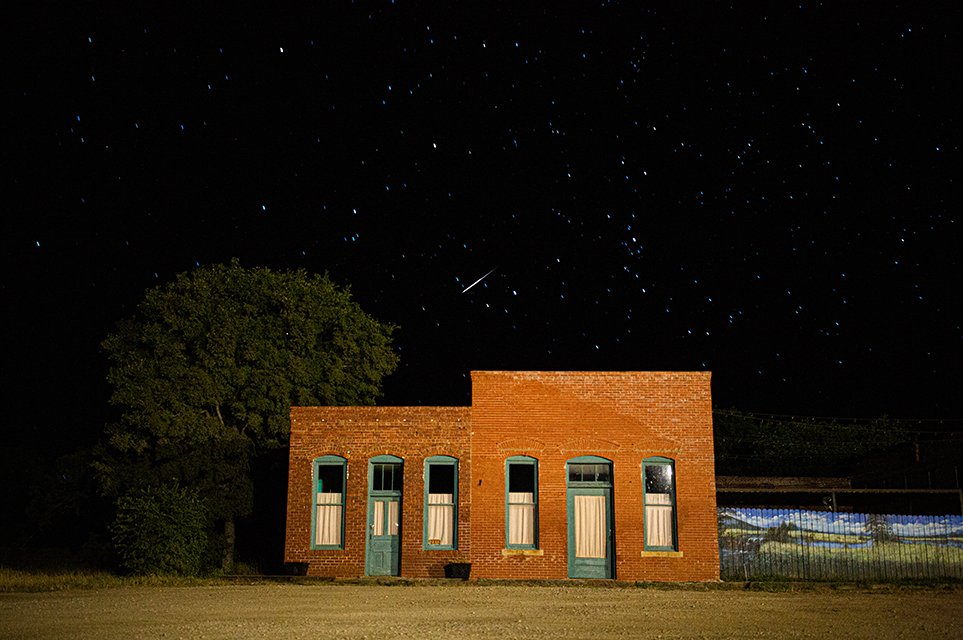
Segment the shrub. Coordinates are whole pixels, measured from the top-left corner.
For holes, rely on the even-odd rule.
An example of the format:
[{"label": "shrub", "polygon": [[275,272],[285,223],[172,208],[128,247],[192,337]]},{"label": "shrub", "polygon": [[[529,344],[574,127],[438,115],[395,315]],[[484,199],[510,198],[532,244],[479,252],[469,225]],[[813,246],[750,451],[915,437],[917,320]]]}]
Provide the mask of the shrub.
[{"label": "shrub", "polygon": [[783,522],[777,527],[769,527],[764,537],[764,541],[769,541],[785,543],[792,542],[792,536],[791,532],[797,528],[793,523]]},{"label": "shrub", "polygon": [[123,567],[134,574],[145,575],[197,575],[200,570],[202,557],[207,544],[207,510],[205,504],[196,491],[182,487],[175,481],[156,488],[150,487],[138,490],[120,498],[117,503],[117,514],[111,528],[114,544]]}]

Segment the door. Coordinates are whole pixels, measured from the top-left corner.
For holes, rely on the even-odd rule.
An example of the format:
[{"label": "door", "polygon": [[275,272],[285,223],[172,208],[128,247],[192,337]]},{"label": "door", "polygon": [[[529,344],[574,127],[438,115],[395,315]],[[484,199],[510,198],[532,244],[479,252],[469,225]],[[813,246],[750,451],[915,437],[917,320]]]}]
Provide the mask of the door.
[{"label": "door", "polygon": [[568,530],[568,558],[569,578],[613,578],[614,543],[612,510],[611,465],[607,460],[587,456],[569,462],[567,498]]},{"label": "door", "polygon": [[612,552],[611,501],[609,489],[569,489],[568,494],[569,536],[569,578],[612,578]]},{"label": "door", "polygon": [[400,563],[400,544],[399,540],[400,522],[400,502],[399,498],[371,497],[368,503],[368,511],[369,515],[368,528],[369,532],[367,550],[366,575],[399,575]]},{"label": "door", "polygon": [[400,458],[392,456],[379,456],[369,461],[369,490],[367,516],[366,561],[365,575],[382,575],[395,576],[400,575],[400,541],[402,514],[403,467]]}]

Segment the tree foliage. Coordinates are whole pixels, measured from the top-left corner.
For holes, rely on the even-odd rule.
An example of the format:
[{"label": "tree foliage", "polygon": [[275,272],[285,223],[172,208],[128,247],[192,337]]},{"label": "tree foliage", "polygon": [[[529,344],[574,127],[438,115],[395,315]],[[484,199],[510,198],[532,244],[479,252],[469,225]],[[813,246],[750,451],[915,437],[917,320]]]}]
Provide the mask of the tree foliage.
[{"label": "tree foliage", "polygon": [[338,288],[328,277],[309,274],[302,270],[279,272],[263,268],[243,268],[236,260],[229,264],[204,267],[179,275],[174,282],[148,291],[132,317],[126,319],[102,342],[110,363],[108,379],[113,388],[111,400],[122,412],[119,420],[107,427],[107,443],[96,466],[104,490],[115,496],[144,482],[177,478],[199,489],[215,518],[229,519],[249,512],[251,507],[250,463],[261,452],[286,445],[289,434],[289,412],[292,405],[371,405],[380,394],[382,378],[394,370],[398,359],[391,346],[392,326],[379,323],[352,301],[348,290]]},{"label": "tree foliage", "polygon": [[201,568],[201,562],[207,543],[207,514],[204,502],[196,490],[183,488],[175,481],[156,487],[146,486],[119,498],[116,517],[110,529],[123,567],[133,573],[143,575],[197,575]]},{"label": "tree foliage", "polygon": [[797,528],[796,524],[789,522],[782,522],[776,527],[769,527],[764,536],[763,541],[770,541],[784,543],[792,542],[793,538],[793,533]]},{"label": "tree foliage", "polygon": [[716,410],[713,415],[715,440],[716,470],[720,475],[806,475],[821,476],[848,475],[856,461],[868,455],[908,441],[910,437],[908,430],[900,422],[882,418],[869,421],[845,422],[816,418],[794,418],[762,416],[733,410]]},{"label": "tree foliage", "polygon": [[894,534],[892,528],[885,515],[879,514],[869,514],[867,522],[867,528],[875,544],[898,541],[899,537]]}]

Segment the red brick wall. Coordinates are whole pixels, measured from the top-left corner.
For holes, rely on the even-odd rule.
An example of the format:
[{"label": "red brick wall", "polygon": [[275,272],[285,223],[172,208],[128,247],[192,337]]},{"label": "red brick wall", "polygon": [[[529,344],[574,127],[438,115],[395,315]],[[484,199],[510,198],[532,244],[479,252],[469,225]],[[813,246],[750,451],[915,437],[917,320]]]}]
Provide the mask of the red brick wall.
[{"label": "red brick wall", "polygon": [[[294,407],[292,413],[285,561],[309,563],[309,574],[345,577],[364,575],[368,458],[385,453],[405,460],[402,532],[402,575],[414,577],[442,576],[445,563],[471,560],[473,577],[565,579],[568,574],[566,486],[566,460],[592,454],[612,460],[616,574],[619,580],[684,581],[718,580],[719,572],[709,372],[472,372],[473,407]],[[659,455],[675,461],[679,554],[671,557],[643,556],[642,459]],[[458,551],[423,551],[423,464],[427,456],[448,455],[459,459]],[[524,454],[538,459],[539,556],[505,554],[505,458]],[[311,550],[312,460],[329,453],[348,459],[344,550]]]},{"label": "red brick wall", "polygon": [[[673,372],[582,373],[578,372],[473,372],[472,441],[472,577],[509,578],[564,578],[568,576],[566,485],[566,461],[577,456],[594,455],[612,460],[616,571],[617,580],[678,581],[718,580],[719,571],[709,373]],[[642,459],[661,455],[675,460],[679,557],[643,557]],[[539,460],[539,556],[502,554],[505,546],[505,458],[515,455],[528,455]]]},{"label": "red brick wall", "polygon": [[[364,575],[368,484],[368,460],[376,455],[389,454],[404,458],[404,478],[402,504],[401,551],[401,575],[416,577],[442,577],[444,564],[455,561],[466,561],[470,551],[470,499],[471,465],[469,454],[470,407],[294,407],[291,411],[291,424],[285,561],[308,563],[308,575],[355,577]],[[437,455],[447,455],[459,459],[458,551],[423,550],[424,459]],[[310,549],[312,499],[313,461],[322,455],[337,455],[347,459],[345,518],[345,542],[343,550],[314,550]]]}]

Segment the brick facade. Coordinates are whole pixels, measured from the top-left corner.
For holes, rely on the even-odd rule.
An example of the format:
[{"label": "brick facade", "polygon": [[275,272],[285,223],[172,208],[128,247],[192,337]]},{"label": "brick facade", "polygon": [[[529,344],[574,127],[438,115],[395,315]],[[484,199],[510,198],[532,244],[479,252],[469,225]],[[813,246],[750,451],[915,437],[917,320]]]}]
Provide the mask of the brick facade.
[{"label": "brick facade", "polygon": [[[291,429],[285,562],[308,563],[308,575],[355,577],[365,575],[368,480],[368,460],[375,456],[389,454],[403,458],[404,487],[401,530],[401,575],[420,577],[442,577],[446,563],[466,560],[470,550],[470,407],[293,407]],[[447,455],[459,459],[458,551],[422,550],[424,492],[424,459],[437,455]],[[347,459],[347,471],[343,549],[311,549],[312,485],[312,460],[326,455],[336,455]]]},{"label": "brick facade", "polygon": [[[404,459],[400,574],[411,577],[439,577],[450,562],[471,562],[472,578],[565,578],[569,576],[569,542],[566,462],[580,456],[597,456],[611,461],[611,500],[614,546],[613,578],[621,580],[667,581],[711,581],[719,578],[714,465],[709,372],[472,372],[472,407],[293,407],[292,412],[285,561],[308,564],[308,574],[351,578],[365,574],[368,459],[387,453]],[[458,550],[423,550],[424,459],[438,454],[458,458]],[[347,459],[343,549],[311,549],[313,459],[332,454]],[[657,456],[674,461],[677,551],[645,551],[643,539],[642,461]],[[536,550],[506,549],[506,458],[525,455],[538,461],[538,536]]]}]

